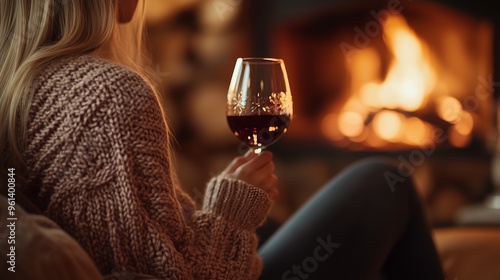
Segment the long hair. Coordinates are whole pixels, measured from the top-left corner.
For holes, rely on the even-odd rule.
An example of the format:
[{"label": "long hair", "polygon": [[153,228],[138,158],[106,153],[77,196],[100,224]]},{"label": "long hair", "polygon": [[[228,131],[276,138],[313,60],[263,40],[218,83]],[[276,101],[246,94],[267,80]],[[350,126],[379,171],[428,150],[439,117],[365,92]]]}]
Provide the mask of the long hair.
[{"label": "long hair", "polygon": [[71,56],[83,54],[94,54],[121,64],[138,73],[154,88],[152,76],[146,70],[147,57],[144,53],[142,35],[144,2],[140,1],[138,8],[132,21],[126,25],[118,24],[116,19],[118,10],[117,0],[0,0],[0,63],[0,149],[1,157],[0,168],[7,163],[17,165],[23,163],[22,152],[26,142],[26,134],[30,105],[34,91],[32,83],[41,70],[53,61]]}]

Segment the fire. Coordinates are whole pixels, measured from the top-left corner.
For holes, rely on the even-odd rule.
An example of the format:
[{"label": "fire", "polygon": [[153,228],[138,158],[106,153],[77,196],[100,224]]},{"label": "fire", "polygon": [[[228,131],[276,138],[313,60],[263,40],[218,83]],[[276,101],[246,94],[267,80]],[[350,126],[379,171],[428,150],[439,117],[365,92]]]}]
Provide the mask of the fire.
[{"label": "fire", "polygon": [[[391,57],[385,75],[383,75],[381,56],[373,47],[368,47],[361,50],[353,57],[347,66],[352,75],[351,84],[352,94],[335,117],[328,115],[323,121],[322,127],[326,135],[333,141],[338,141],[339,135],[354,142],[359,142],[363,138],[364,144],[373,147],[382,147],[381,143],[385,142],[398,143],[411,146],[422,146],[428,144],[431,138],[434,126],[419,117],[422,112],[430,107],[435,106],[433,114],[450,124],[450,129],[453,133],[454,146],[463,146],[472,131],[473,121],[469,113],[463,110],[461,102],[455,98],[448,95],[438,82],[436,62],[424,41],[420,39],[410,27],[402,16],[391,16],[383,27],[383,38]],[[431,99],[431,95],[437,95],[436,99]],[[435,104],[429,100],[436,100]]]},{"label": "fire", "polygon": [[438,105],[437,112],[440,118],[448,122],[452,123],[456,123],[458,119],[459,119],[463,112],[461,103],[455,98],[450,96],[443,96],[438,99]]},{"label": "fire", "polygon": [[375,132],[379,137],[385,140],[392,141],[398,139],[402,130],[402,125],[403,121],[402,117],[398,113],[391,111],[382,111],[376,115],[373,121]]},{"label": "fire", "polygon": [[[392,16],[384,28],[384,38],[393,58],[386,76],[384,80],[380,82],[374,81],[361,85],[359,94],[361,99],[368,105],[377,108],[399,109],[407,111],[415,111],[419,109],[424,105],[427,98],[434,88],[436,83],[436,75],[431,64],[431,60],[425,46],[407,24],[403,17],[399,16]],[[376,63],[372,58],[371,64]],[[377,69],[378,74],[381,69]],[[354,88],[359,85],[353,85]]]}]

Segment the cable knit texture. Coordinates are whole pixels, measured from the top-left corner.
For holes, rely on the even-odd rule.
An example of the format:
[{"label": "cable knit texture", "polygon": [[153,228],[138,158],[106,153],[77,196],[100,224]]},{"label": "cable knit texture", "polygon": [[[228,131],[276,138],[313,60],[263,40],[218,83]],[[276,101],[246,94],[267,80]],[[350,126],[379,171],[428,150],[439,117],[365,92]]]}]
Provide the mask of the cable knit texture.
[{"label": "cable knit texture", "polygon": [[76,239],[89,254],[103,274],[114,272],[135,272],[154,275],[163,279],[257,279],[261,270],[261,262],[256,252],[258,243],[255,230],[264,220],[271,204],[266,192],[244,182],[217,176],[208,182],[203,206],[197,211],[191,198],[174,183],[170,171],[166,126],[157,100],[150,87],[136,74],[122,67],[89,55],[60,60],[43,70],[34,84],[34,93],[28,126],[28,146],[24,154],[29,172],[28,183],[23,190],[46,214]]}]

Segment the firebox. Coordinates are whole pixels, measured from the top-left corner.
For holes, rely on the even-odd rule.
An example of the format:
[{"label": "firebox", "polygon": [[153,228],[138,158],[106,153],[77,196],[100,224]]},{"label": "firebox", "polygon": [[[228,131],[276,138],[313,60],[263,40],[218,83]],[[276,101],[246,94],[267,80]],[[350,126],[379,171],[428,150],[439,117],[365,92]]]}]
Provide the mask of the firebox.
[{"label": "firebox", "polygon": [[[301,8],[263,21],[276,26],[270,32],[260,31],[255,32],[256,36],[266,37],[269,46],[258,51],[285,59],[294,97],[295,117],[288,138],[307,140],[323,140],[335,147],[356,150],[403,150],[418,147],[429,147],[487,149],[494,132],[494,116],[493,67],[494,23],[487,17],[435,1],[388,0],[384,1],[332,1],[329,6],[323,1],[312,1]],[[275,11],[281,10],[276,3]],[[289,5],[298,5],[296,0]]]},{"label": "firebox", "polygon": [[498,96],[495,91],[500,81],[499,28],[500,22],[487,0],[307,0],[256,0],[247,2],[251,26],[250,55],[278,57],[285,61],[294,102],[294,116],[287,134],[272,148],[278,158],[284,158],[289,171],[282,181],[288,194],[287,203],[298,206],[335,174],[351,163],[368,156],[389,156],[397,161],[401,176],[411,175],[422,198],[434,226],[455,225],[457,212],[468,204],[484,202],[494,189],[491,166],[498,136],[496,103]]}]

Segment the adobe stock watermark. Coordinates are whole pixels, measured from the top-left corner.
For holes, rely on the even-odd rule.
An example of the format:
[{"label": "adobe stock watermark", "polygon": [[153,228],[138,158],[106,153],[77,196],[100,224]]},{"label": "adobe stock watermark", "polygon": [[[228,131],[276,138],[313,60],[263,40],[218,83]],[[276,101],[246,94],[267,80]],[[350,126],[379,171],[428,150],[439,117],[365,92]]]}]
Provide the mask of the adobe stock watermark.
[{"label": "adobe stock watermark", "polygon": [[[398,183],[402,183],[415,173],[417,167],[421,166],[427,158],[433,155],[438,145],[448,141],[448,134],[441,128],[435,128],[430,143],[429,147],[421,147],[410,152],[407,157],[399,155],[397,159],[399,163],[398,166],[398,174],[388,171],[384,172],[384,177],[392,193],[395,191],[395,187]],[[472,112],[477,111],[480,107],[480,103],[485,101],[492,97],[494,91],[494,87],[500,86],[500,82],[494,82],[491,73],[488,77],[478,76],[478,85],[477,85],[473,95],[470,95],[462,99],[461,103],[464,111]],[[454,114],[457,112],[450,112],[450,114]]]},{"label": "adobe stock watermark", "polygon": [[390,171],[384,171],[384,177],[391,191],[394,192],[396,188],[395,187],[398,183],[402,183],[412,176],[415,171],[417,167],[421,166],[427,158],[433,155],[438,145],[443,143],[447,141],[448,137],[447,133],[441,128],[435,128],[432,135],[432,139],[430,142],[429,147],[422,147],[413,150],[408,154],[407,158],[400,154],[397,159],[399,163],[398,166],[398,174]]},{"label": "adobe stock watermark", "polygon": [[212,0],[212,5],[220,20],[225,20],[228,13],[234,13],[236,8],[244,1],[242,0]]},{"label": "adobe stock watermark", "polygon": [[[382,32],[384,26],[387,22],[391,16],[400,14],[404,9],[403,4],[398,0],[388,0],[386,8],[379,11],[371,10],[370,14],[374,19],[365,24],[364,30],[357,26],[353,28],[355,32],[354,40],[353,41],[354,45],[349,44],[345,42],[341,42],[339,46],[344,56],[348,62],[351,62],[351,57],[360,50],[369,46],[373,38],[380,36]],[[413,0],[404,0],[410,2]]]},{"label": "adobe stock watermark", "polygon": [[323,238],[319,237],[316,240],[318,245],[314,249],[311,256],[307,257],[298,265],[294,265],[288,270],[283,273],[281,279],[284,280],[300,280],[309,279],[310,275],[317,271],[319,267],[320,263],[326,261],[334,252],[338,248],[342,245],[339,243],[333,243],[331,240],[331,235],[327,235],[326,242]]},{"label": "adobe stock watermark", "polygon": [[500,86],[500,82],[493,81],[493,77],[490,73],[487,78],[481,75],[478,76],[478,84],[474,92],[474,95],[470,95],[466,97],[462,100],[463,109],[469,111],[473,112],[478,110],[481,102],[487,100],[493,96],[494,91],[494,87]]}]

